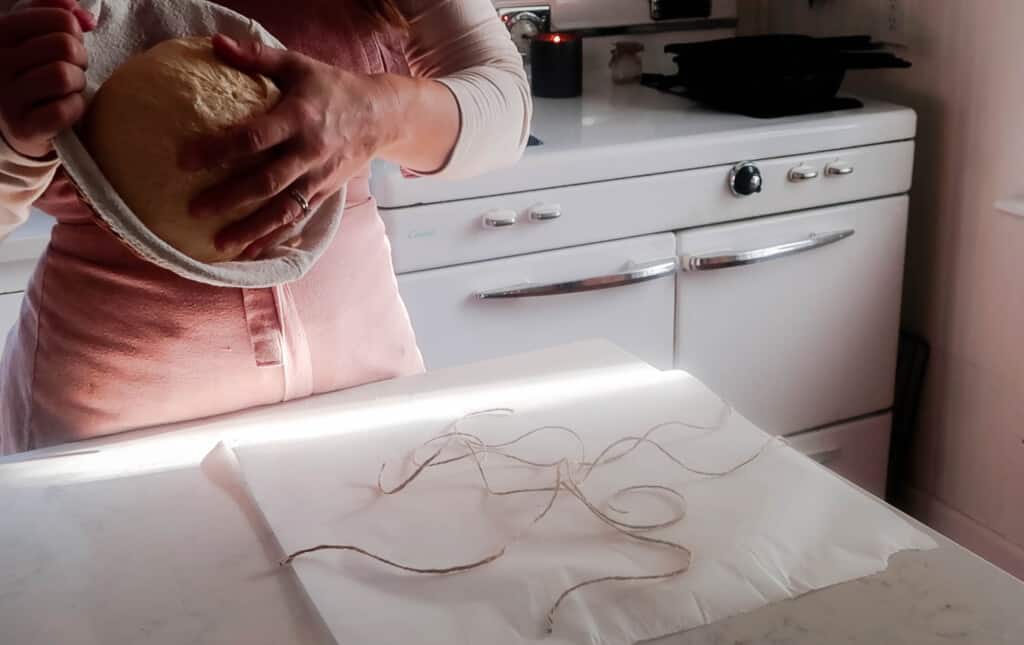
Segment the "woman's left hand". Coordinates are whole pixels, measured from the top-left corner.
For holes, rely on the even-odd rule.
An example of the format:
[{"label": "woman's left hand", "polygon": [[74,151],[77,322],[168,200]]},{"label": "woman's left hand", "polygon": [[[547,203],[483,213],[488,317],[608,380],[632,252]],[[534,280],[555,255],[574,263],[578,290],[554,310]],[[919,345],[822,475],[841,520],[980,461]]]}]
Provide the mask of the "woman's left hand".
[{"label": "woman's left hand", "polygon": [[191,211],[195,217],[210,217],[243,204],[252,204],[253,214],[223,229],[214,242],[219,249],[243,249],[240,259],[257,258],[281,230],[303,216],[302,204],[291,192],[296,191],[314,208],[345,185],[349,179],[366,166],[378,152],[398,137],[396,125],[401,123],[399,99],[384,76],[368,76],[347,72],[294,52],[276,49],[256,42],[240,43],[219,34],[214,39],[215,52],[223,61],[243,71],[266,75],[282,90],[283,98],[271,111],[233,130],[188,144],[182,151],[181,164],[184,169],[199,169],[273,150],[276,154],[263,165],[205,191],[192,202]]}]

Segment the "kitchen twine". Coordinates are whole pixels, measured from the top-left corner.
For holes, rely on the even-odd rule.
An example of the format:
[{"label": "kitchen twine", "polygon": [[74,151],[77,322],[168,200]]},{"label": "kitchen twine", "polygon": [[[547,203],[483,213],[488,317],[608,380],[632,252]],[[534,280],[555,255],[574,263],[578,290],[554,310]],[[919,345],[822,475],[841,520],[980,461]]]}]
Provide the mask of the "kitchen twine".
[{"label": "kitchen twine", "polygon": [[[721,478],[734,473],[757,460],[780,438],[774,437],[763,444],[758,451],[726,470],[717,471],[691,467],[651,436],[669,428],[692,430],[718,431],[733,412],[732,407],[726,403],[720,419],[713,427],[674,420],[658,424],[638,436],[627,436],[611,442],[592,460],[586,460],[584,442],[579,433],[569,427],[552,425],[537,427],[509,441],[489,444],[476,435],[459,429],[460,424],[470,418],[514,414],[512,408],[495,408],[469,413],[450,424],[443,433],[421,444],[411,455],[414,471],[394,487],[387,487],[383,481],[387,463],[382,463],[377,482],[378,491],[385,495],[399,494],[428,470],[466,460],[472,460],[484,491],[495,496],[547,493],[549,498],[542,510],[505,545],[492,554],[473,562],[441,567],[418,567],[392,560],[355,545],[323,544],[293,552],[280,562],[288,566],[298,557],[319,551],[330,550],[354,552],[388,566],[411,573],[435,575],[457,574],[485,566],[501,558],[510,546],[519,540],[549,513],[562,492],[576,500],[597,520],[632,540],[674,552],[679,556],[679,564],[671,570],[647,575],[610,575],[583,580],[563,591],[553,603],[545,618],[545,632],[551,634],[556,612],[569,595],[586,587],[602,583],[665,580],[681,575],[690,568],[692,550],[676,542],[651,536],[646,533],[676,525],[685,517],[686,499],[678,490],[661,484],[638,484],[617,489],[604,501],[605,511],[584,494],[583,484],[596,469],[624,459],[642,446],[650,446],[685,472],[704,477]],[[490,483],[485,465],[489,457],[499,458],[544,471],[550,471],[552,485],[532,488],[496,489]],[[548,462],[533,461],[520,456],[511,451],[514,446],[538,433],[565,433],[574,439],[579,449],[576,458],[564,457]],[[626,495],[640,492],[661,494],[674,499],[677,507],[668,519],[657,522],[628,522],[625,518],[629,510],[614,503]],[[430,450],[429,456],[421,460],[417,453]],[[461,449],[453,456],[444,456],[453,449]]]}]

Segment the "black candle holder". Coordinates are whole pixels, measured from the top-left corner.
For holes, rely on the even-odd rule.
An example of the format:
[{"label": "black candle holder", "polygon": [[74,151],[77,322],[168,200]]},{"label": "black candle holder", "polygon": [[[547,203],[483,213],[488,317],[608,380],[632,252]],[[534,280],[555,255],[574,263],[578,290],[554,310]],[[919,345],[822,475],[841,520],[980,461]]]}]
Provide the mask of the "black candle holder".
[{"label": "black candle holder", "polygon": [[582,94],[582,73],[583,61],[582,38],[571,34],[559,33],[543,33],[531,40],[530,55],[533,96],[545,98],[568,98],[577,97]]}]

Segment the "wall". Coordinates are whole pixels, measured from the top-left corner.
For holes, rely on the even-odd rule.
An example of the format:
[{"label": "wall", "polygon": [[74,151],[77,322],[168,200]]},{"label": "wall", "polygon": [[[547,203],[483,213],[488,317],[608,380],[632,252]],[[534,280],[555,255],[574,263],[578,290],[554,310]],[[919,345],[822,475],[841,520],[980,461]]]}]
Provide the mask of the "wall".
[{"label": "wall", "polygon": [[799,32],[823,35],[870,33],[906,44],[901,53],[915,64],[910,71],[854,72],[845,89],[906,104],[918,110],[919,126],[906,273],[904,325],[929,339],[932,355],[902,500],[908,510],[995,563],[1024,579],[1024,284],[1024,219],[997,211],[992,203],[1007,196],[1024,196],[1024,72],[1019,64],[1024,57],[1024,3],[1019,0],[988,0],[984,3],[959,0],[817,0],[810,9],[807,0],[740,0],[740,33]]},{"label": "wall", "polygon": [[[625,40],[639,42],[644,45],[643,68],[646,73],[671,74],[678,70],[671,57],[663,51],[667,44],[733,37],[736,33],[733,27],[726,28],[592,37],[584,39],[584,67],[587,72],[587,88],[592,79],[610,80],[608,66],[611,52],[616,42]],[[553,29],[591,28],[613,26],[620,26],[649,23],[649,0],[491,0],[497,8],[514,8],[532,5],[547,6],[552,9]],[[736,0],[713,0],[711,17],[715,19],[735,19],[737,6]]]}]

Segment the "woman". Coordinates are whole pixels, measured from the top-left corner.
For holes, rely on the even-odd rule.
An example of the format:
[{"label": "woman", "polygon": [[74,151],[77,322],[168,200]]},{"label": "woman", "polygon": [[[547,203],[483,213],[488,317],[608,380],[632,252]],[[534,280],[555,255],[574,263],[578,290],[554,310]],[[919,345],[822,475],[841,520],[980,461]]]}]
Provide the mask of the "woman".
[{"label": "woman", "polygon": [[141,260],[95,223],[62,173],[49,142],[83,116],[86,56],[82,33],[95,27],[101,0],[34,0],[18,4],[0,19],[0,237],[24,220],[32,203],[57,218],[49,246],[32,278],[18,324],[8,339],[0,372],[0,454],[241,409],[422,371],[423,366],[393,272],[387,238],[368,187],[368,163],[374,156],[396,162],[413,172],[453,177],[485,171],[516,161],[526,144],[530,112],[529,92],[518,54],[488,0],[234,0],[219,2],[262,23],[289,48],[288,53],[217,37],[217,53],[227,64],[274,78],[285,97],[273,111],[241,128],[182,150],[181,165],[193,168],[270,149],[277,152],[265,166],[199,196],[191,205],[195,217],[213,216],[224,204],[254,204],[253,215],[223,232],[217,242],[256,256],[274,231],[299,215],[306,199],[314,205],[348,183],[346,211],[333,245],[304,279],[276,289],[223,289],[191,282]]}]

